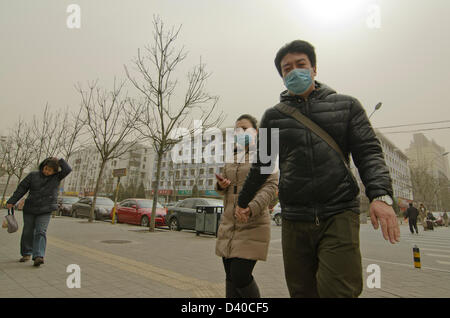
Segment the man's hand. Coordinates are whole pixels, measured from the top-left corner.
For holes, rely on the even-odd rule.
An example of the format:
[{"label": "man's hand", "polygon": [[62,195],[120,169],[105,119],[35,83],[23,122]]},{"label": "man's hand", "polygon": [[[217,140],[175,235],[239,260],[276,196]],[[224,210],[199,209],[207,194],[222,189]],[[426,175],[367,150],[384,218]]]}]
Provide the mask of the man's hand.
[{"label": "man's hand", "polygon": [[400,231],[398,223],[397,217],[392,207],[385,203],[378,200],[374,200],[370,205],[370,216],[372,224],[374,229],[378,229],[379,225],[381,225],[381,228],[384,239],[389,241],[393,244],[400,241]]},{"label": "man's hand", "polygon": [[237,205],[235,212],[235,217],[237,218],[238,222],[245,223],[247,223],[250,216],[251,216],[251,212],[249,207],[245,208],[245,209],[238,206]]}]

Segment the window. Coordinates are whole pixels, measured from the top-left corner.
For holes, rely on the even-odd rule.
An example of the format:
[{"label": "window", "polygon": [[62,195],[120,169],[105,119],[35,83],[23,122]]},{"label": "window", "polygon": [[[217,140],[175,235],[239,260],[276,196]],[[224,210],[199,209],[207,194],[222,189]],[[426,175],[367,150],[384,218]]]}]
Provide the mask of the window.
[{"label": "window", "polygon": [[213,174],[214,172],[214,168],[209,168],[209,174]]},{"label": "window", "polygon": [[212,186],[213,185],[213,181],[214,180],[210,179],[208,181],[208,186]]},{"label": "window", "polygon": [[183,171],[183,176],[187,176],[188,171],[189,170],[185,169]]},{"label": "window", "polygon": [[201,168],[203,169],[200,169],[200,175],[204,175],[205,169]]},{"label": "window", "polygon": [[194,180],[190,180],[190,186],[193,186],[194,184]]},{"label": "window", "polygon": [[203,186],[204,180],[199,180],[198,184],[201,186]]},{"label": "window", "polygon": [[193,176],[195,175],[195,169],[191,169],[190,172],[192,177]]},{"label": "window", "polygon": [[186,186],[186,180],[183,180],[182,183],[183,186]]},{"label": "window", "polygon": [[195,209],[196,205],[196,200],[194,199],[187,199],[184,201],[186,201],[184,205],[184,207],[192,209]]}]

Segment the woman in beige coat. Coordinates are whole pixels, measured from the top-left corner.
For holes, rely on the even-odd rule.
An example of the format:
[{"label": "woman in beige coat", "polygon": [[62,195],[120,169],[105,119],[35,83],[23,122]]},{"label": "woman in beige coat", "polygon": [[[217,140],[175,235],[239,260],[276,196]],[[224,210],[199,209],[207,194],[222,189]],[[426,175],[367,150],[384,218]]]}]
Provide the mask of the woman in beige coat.
[{"label": "woman in beige coat", "polygon": [[226,298],[260,298],[258,287],[253,277],[252,272],[257,260],[266,260],[269,246],[271,221],[268,206],[275,196],[278,185],[278,173],[272,174],[258,192],[254,199],[249,203],[250,217],[246,219],[236,218],[235,210],[239,193],[244,183],[251,166],[249,159],[249,144],[255,143],[256,137],[257,122],[255,118],[249,115],[242,115],[237,119],[235,127],[245,129],[254,128],[253,134],[242,134],[235,135],[236,142],[245,148],[245,163],[238,159],[239,153],[235,147],[235,158],[234,163],[226,163],[222,177],[217,179],[216,190],[224,196],[224,210],[218,232],[216,247],[216,255],[222,257],[226,274]]}]

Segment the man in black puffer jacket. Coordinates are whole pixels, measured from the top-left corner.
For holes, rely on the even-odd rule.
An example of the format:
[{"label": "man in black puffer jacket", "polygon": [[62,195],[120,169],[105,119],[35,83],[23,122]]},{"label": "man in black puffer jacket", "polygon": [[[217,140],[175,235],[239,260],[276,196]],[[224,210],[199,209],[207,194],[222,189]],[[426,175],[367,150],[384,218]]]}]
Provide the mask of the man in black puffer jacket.
[{"label": "man in black puffer jacket", "polygon": [[[295,119],[273,107],[265,111],[259,129],[279,128],[279,166],[280,170],[279,195],[282,212],[282,243],[286,278],[291,297],[358,297],[362,290],[362,269],[359,245],[359,189],[355,179],[338,153],[321,138]],[[348,163],[351,154],[366,189],[366,194],[371,201],[370,216],[375,230],[381,224],[383,236],[392,243],[399,241],[400,233],[396,216],[392,206],[392,188],[389,170],[386,166],[382,149],[363,108],[357,99],[350,96],[339,94],[327,86],[314,80],[316,73],[316,58],[313,46],[306,41],[293,41],[279,50],[275,59],[275,65],[288,90],[281,93],[280,101],[298,110],[328,133],[336,142]],[[248,205],[269,174],[262,172],[262,167],[267,168],[258,152],[258,162],[253,165],[239,195],[236,217],[245,221],[251,214]],[[267,139],[266,149],[271,150],[271,138]]]},{"label": "man in black puffer jacket", "polygon": [[23,209],[23,214],[24,226],[21,238],[21,257],[20,262],[28,261],[32,257],[34,261],[34,266],[39,266],[44,263],[44,257],[46,246],[46,232],[53,211],[57,210],[57,201],[59,185],[62,179],[66,177],[71,172],[71,168],[64,159],[48,158],[39,165],[39,171],[34,171],[30,173],[21,181],[13,195],[7,202],[7,208],[11,209],[29,190],[29,194],[25,202]]}]

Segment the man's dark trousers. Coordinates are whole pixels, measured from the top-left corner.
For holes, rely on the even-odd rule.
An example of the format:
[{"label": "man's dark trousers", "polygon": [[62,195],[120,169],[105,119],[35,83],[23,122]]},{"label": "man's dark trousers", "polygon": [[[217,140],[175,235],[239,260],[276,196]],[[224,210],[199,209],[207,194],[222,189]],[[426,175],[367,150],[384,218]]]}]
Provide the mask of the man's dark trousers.
[{"label": "man's dark trousers", "polygon": [[282,242],[285,274],[290,296],[294,298],[339,297],[351,298],[358,297],[362,291],[363,285],[361,256],[359,242],[359,235],[360,223],[359,214],[352,211],[346,211],[321,221],[319,225],[311,222],[290,221],[283,219],[282,226]]},{"label": "man's dark trousers", "polygon": [[409,218],[409,227],[412,234],[414,234],[414,228],[417,234],[418,234],[417,222],[417,218]]}]

